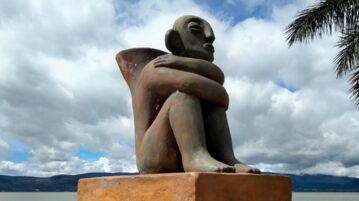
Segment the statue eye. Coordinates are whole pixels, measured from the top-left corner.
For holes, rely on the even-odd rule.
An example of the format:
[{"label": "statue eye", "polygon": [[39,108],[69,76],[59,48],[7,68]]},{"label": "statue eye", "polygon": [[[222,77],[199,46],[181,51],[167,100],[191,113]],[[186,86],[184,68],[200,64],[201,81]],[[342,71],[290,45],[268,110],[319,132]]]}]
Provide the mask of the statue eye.
[{"label": "statue eye", "polygon": [[202,31],[202,27],[200,26],[201,25],[195,22],[190,22],[188,25],[188,26],[190,30],[191,31],[195,32],[199,32]]}]

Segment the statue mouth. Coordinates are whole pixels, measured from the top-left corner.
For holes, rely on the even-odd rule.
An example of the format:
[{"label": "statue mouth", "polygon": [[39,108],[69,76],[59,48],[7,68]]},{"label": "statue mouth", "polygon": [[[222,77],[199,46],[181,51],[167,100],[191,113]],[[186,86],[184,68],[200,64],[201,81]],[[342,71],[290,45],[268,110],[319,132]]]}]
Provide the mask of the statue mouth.
[{"label": "statue mouth", "polygon": [[204,42],[203,47],[212,53],[216,52],[215,51],[214,46],[210,43],[205,43]]}]

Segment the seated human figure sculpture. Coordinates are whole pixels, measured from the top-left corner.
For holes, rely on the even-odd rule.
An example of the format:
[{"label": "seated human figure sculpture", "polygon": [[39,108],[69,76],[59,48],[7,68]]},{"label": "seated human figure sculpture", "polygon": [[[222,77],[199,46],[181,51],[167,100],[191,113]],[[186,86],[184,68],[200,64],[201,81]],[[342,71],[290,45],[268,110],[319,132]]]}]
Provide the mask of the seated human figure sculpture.
[{"label": "seated human figure sculpture", "polygon": [[138,48],[121,51],[116,56],[117,61],[131,91],[135,125],[136,162],[140,173],[189,172],[237,172],[260,173],[258,169],[248,166],[237,160],[234,154],[231,137],[226,115],[229,100],[227,92],[223,86],[224,76],[220,68],[213,64],[214,56],[214,48],[212,44],[215,38],[212,28],[208,22],[196,16],[187,15],[177,19],[172,28],[166,34],[165,40],[167,49],[171,52],[170,54],[158,50],[147,48]]}]

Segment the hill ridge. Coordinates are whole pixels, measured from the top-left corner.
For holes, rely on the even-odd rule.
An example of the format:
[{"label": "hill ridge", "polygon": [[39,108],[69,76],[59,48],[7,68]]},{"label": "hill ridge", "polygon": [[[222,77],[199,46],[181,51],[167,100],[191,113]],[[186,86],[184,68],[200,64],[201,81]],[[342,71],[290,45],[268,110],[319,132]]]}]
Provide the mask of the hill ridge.
[{"label": "hill ridge", "polygon": [[[94,172],[90,173],[86,173],[73,175],[64,174],[56,175],[49,177],[20,176],[0,175],[0,192],[77,192],[77,183],[79,179],[86,178],[108,176],[114,176],[137,175],[137,173],[113,173]],[[305,174],[301,175],[289,174],[283,174],[266,172],[262,174],[272,174],[288,176],[292,179],[292,191],[295,192],[359,192],[359,178],[348,177],[344,176],[335,176],[318,174],[314,175]]]}]

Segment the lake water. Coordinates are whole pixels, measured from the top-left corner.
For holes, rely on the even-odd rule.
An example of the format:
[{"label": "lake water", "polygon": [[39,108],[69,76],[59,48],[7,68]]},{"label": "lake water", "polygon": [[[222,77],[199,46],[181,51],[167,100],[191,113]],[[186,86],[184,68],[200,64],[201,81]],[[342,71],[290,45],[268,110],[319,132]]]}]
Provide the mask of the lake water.
[{"label": "lake water", "polygon": [[293,193],[292,196],[292,201],[359,201],[359,193]]},{"label": "lake water", "polygon": [[[43,192],[39,193],[35,192],[31,193],[8,193],[0,192],[0,201],[76,201],[76,193],[45,193]],[[292,201],[359,201],[359,193],[293,193]]]},{"label": "lake water", "polygon": [[76,201],[76,193],[52,192],[33,192],[19,193],[1,192],[0,195],[0,201]]}]

